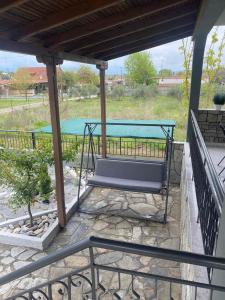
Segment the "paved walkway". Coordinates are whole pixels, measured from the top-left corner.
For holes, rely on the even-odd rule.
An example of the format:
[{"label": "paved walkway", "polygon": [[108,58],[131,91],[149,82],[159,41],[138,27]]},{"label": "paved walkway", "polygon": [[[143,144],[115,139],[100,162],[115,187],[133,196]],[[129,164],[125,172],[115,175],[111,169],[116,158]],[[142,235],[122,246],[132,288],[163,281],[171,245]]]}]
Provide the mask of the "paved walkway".
[{"label": "paved walkway", "polygon": [[[179,188],[174,186],[171,190],[170,195],[168,223],[165,225],[148,221],[142,221],[135,219],[123,217],[101,215],[97,216],[80,213],[76,213],[70,220],[66,228],[60,232],[46,252],[39,251],[32,249],[3,245],[0,246],[0,271],[1,275],[7,274],[44,256],[68,245],[73,244],[89,236],[96,236],[148,245],[154,245],[160,247],[175,249],[179,249],[180,239],[180,195]],[[106,272],[101,271],[99,279],[102,285],[110,289],[118,289],[118,293],[124,300],[133,299],[156,299],[161,300],[172,299],[177,300],[181,299],[180,288],[172,284],[171,295],[169,295],[169,285],[160,281],[141,278],[135,278],[134,283],[134,292],[132,289],[132,279],[130,275],[121,275],[121,287],[118,288],[118,273]],[[151,272],[157,274],[179,277],[180,273],[179,263],[163,261],[153,258],[140,257],[140,256],[97,249],[95,253],[96,262],[144,272]],[[88,254],[85,250],[80,253],[78,253],[41,270],[33,273],[28,277],[5,286],[0,289],[0,299],[4,299],[8,296],[25,289],[62,275],[75,269],[76,268],[83,267],[88,264]],[[86,286],[81,284],[83,280],[79,279],[80,283],[75,284],[76,295],[83,294],[83,298],[76,296],[76,300],[89,298],[84,298],[84,294],[88,291]],[[67,295],[62,295],[63,286],[59,284],[53,290],[53,300],[67,299]],[[101,190],[95,188],[89,197],[97,202],[102,201]],[[130,193],[130,198],[134,199],[134,203],[140,203],[141,193]],[[114,196],[115,201],[120,196],[116,191],[108,190],[102,190],[103,194],[107,193]],[[104,294],[98,299],[114,299],[110,293],[100,291]],[[136,296],[135,291],[139,294],[140,298]],[[42,296],[38,299],[47,299]],[[141,198],[145,198],[144,193]],[[156,295],[156,285],[158,290]]]},{"label": "paved walkway", "polygon": [[43,105],[43,104],[42,100],[41,102],[37,102],[28,104],[22,105],[13,106],[13,108],[9,107],[8,108],[4,108],[0,109],[0,114],[3,114],[12,113],[16,111],[20,111],[26,109],[35,108]]}]

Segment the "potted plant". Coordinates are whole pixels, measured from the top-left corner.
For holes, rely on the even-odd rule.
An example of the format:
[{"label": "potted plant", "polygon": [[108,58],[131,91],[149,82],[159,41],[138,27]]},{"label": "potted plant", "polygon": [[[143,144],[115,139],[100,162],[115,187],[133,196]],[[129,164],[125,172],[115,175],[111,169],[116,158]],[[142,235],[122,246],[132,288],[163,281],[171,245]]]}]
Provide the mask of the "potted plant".
[{"label": "potted plant", "polygon": [[219,110],[217,111],[221,110],[222,107],[225,103],[225,93],[224,89],[220,88],[218,92],[214,95],[213,100],[216,110]]}]

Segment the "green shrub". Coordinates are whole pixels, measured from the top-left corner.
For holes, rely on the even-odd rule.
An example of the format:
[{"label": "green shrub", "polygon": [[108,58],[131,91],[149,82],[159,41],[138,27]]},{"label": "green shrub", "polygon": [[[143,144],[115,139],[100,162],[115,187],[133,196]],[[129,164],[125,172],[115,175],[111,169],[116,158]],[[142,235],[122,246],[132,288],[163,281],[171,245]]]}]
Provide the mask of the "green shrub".
[{"label": "green shrub", "polygon": [[125,89],[123,85],[117,85],[113,87],[111,94],[112,98],[116,99],[117,100],[121,100],[121,98],[125,96]]},{"label": "green shrub", "polygon": [[176,85],[176,86],[170,88],[167,92],[167,96],[169,96],[175,98],[179,100],[182,100],[183,95],[182,88],[180,85]]},{"label": "green shrub", "polygon": [[154,85],[137,85],[132,89],[131,94],[131,96],[136,99],[150,99],[156,96],[157,92],[157,87]]},{"label": "green shrub", "polygon": [[51,179],[48,173],[48,166],[47,164],[43,164],[43,166],[41,168],[39,176],[39,190],[40,196],[42,200],[49,200],[50,193],[52,192]]}]

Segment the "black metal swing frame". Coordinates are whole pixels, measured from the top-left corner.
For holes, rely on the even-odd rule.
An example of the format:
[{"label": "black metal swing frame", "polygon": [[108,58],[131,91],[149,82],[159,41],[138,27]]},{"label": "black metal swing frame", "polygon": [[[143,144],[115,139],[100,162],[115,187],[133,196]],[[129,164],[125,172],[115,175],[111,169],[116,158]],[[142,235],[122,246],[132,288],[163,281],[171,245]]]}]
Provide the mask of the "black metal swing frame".
[{"label": "black metal swing frame", "polygon": [[[80,170],[78,190],[77,205],[77,210],[83,213],[92,214],[104,214],[115,215],[115,213],[108,211],[106,212],[88,211],[80,209],[80,205],[81,205],[85,198],[80,196],[81,190],[81,185],[83,170],[86,170],[85,176],[87,181],[88,172],[95,173],[97,157],[95,149],[94,136],[94,132],[97,126],[105,126],[109,125],[122,126],[139,126],[160,127],[165,136],[166,143],[164,159],[165,160],[160,162],[166,165],[165,169],[166,177],[163,183],[160,193],[147,190],[145,191],[139,191],[141,192],[153,194],[161,194],[162,198],[165,196],[165,207],[163,219],[162,217],[152,215],[144,216],[137,215],[132,217],[143,220],[149,220],[165,224],[167,221],[168,199],[169,195],[170,178],[171,164],[173,144],[174,138],[173,139],[175,124],[165,124],[145,123],[141,124],[133,123],[105,122],[107,123],[97,122],[90,122],[85,124],[83,138],[81,157]],[[88,134],[89,139],[88,144],[88,150],[86,163],[86,167],[83,166],[84,162],[84,156],[85,142]],[[111,188],[119,190],[134,191],[139,192],[130,188],[126,188],[106,186],[92,184],[92,186],[99,186],[103,188]],[[135,159],[117,158],[108,157],[105,159],[110,160],[137,162],[139,160]],[[159,163],[160,161],[144,160],[140,160],[141,162],[150,164],[151,163]],[[91,167],[88,165],[91,159]],[[118,212],[116,215],[119,216]],[[148,138],[151,139],[151,137]]]}]

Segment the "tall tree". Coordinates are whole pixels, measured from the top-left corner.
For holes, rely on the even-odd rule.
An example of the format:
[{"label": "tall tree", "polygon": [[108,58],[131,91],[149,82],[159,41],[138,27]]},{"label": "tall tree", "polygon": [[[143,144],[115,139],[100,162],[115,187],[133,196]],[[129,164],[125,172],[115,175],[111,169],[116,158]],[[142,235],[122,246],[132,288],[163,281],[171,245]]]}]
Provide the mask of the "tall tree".
[{"label": "tall tree", "polygon": [[[225,46],[225,30],[220,40],[217,32],[219,28],[215,28],[211,36],[209,47],[205,54],[204,59],[204,69],[203,73],[206,79],[204,85],[205,96],[207,100],[207,105],[209,105],[213,97],[214,92],[215,94],[216,83],[220,82],[220,77],[222,76],[224,67],[222,63],[222,59]],[[185,104],[187,104],[189,100],[190,94],[191,67],[193,49],[193,44],[190,38],[182,39],[179,49],[183,56],[183,65],[184,69],[183,74],[183,99]]]},{"label": "tall tree", "polygon": [[204,73],[206,77],[206,81],[205,86],[206,91],[207,105],[209,105],[209,104],[212,99],[215,92],[216,83],[218,80],[222,71],[223,67],[222,63],[223,51],[225,47],[225,30],[221,39],[219,39],[217,31],[219,27],[216,27],[216,28],[212,35],[209,48],[207,52],[206,53],[204,60]]},{"label": "tall tree", "polygon": [[63,93],[65,92],[68,94],[72,88],[73,88],[76,82],[76,76],[75,72],[69,71],[64,71],[60,68],[59,67],[57,74],[58,81],[58,85],[60,92],[61,99],[63,102]]},{"label": "tall tree", "polygon": [[151,59],[150,54],[151,53],[145,52],[137,52],[139,53],[135,53],[128,56],[125,62],[125,68],[128,79],[132,82],[134,82],[138,84],[142,84],[149,85],[153,84],[155,81],[156,74],[156,70]]},{"label": "tall tree", "polygon": [[193,44],[191,38],[181,39],[181,45],[179,48],[180,51],[183,57],[183,66],[184,70],[182,76],[183,74],[183,82],[182,86],[183,92],[183,103],[186,107],[188,104],[188,103],[190,95],[190,90],[191,70],[191,66],[193,50]]},{"label": "tall tree", "polygon": [[13,77],[12,86],[14,89],[18,90],[24,94],[26,98],[27,101],[28,97],[28,91],[33,84],[31,74],[25,69],[22,68],[17,70]]},{"label": "tall tree", "polygon": [[172,70],[168,69],[162,69],[159,71],[159,75],[162,77],[169,77],[173,75],[173,74]]},{"label": "tall tree", "polygon": [[81,66],[78,70],[76,74],[76,80],[81,84],[98,85],[99,81],[98,75],[93,71],[92,70],[90,67],[86,66]]}]

